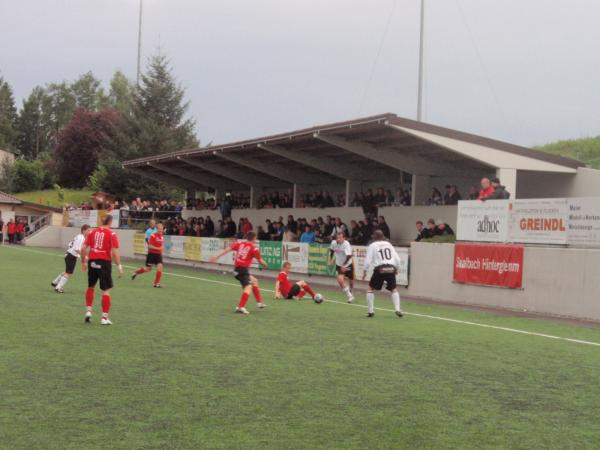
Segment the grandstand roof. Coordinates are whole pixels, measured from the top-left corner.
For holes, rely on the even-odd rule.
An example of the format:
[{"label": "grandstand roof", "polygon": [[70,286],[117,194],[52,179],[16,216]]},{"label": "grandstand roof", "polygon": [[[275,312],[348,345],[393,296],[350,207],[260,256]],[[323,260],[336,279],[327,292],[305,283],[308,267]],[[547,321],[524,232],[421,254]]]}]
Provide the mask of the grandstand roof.
[{"label": "grandstand roof", "polygon": [[399,117],[388,112],[380,115],[325,125],[253,139],[209,147],[189,149],[124,162],[124,167],[153,178],[184,187],[227,189],[246,189],[250,186],[288,187],[292,184],[313,185],[336,182],[342,183],[346,180],[373,181],[397,180],[399,171],[416,175],[455,177],[477,177],[504,168],[520,170],[561,173],[573,173],[584,164],[579,161],[488,138]]},{"label": "grandstand roof", "polygon": [[15,204],[19,205],[23,204],[23,202],[17,198],[9,194],[0,191],[0,203],[5,204]]}]

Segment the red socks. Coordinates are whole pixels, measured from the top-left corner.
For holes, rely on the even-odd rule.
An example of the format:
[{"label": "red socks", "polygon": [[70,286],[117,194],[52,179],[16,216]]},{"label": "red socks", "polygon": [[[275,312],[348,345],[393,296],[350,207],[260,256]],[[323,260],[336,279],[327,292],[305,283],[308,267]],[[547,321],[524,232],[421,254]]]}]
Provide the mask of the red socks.
[{"label": "red socks", "polygon": [[138,269],[134,272],[137,274],[142,274],[146,272],[146,269],[143,267]]},{"label": "red socks", "polygon": [[94,298],[94,288],[88,288],[86,291],[85,297],[86,305],[87,307],[91,307],[93,306]]},{"label": "red socks", "polygon": [[102,311],[104,314],[108,314],[111,306],[111,299],[110,295],[106,294],[103,294],[102,297]]},{"label": "red socks", "polygon": [[244,308],[246,305],[249,298],[249,293],[243,292],[238,306],[240,308]]},{"label": "red socks", "polygon": [[297,296],[298,299],[302,299],[305,296],[306,292],[307,291],[302,290]]},{"label": "red socks", "polygon": [[260,291],[258,287],[259,286],[253,286],[252,289],[253,294],[257,302],[257,303],[261,303],[262,299]]},{"label": "red socks", "polygon": [[312,290],[312,289],[308,283],[305,283],[303,287],[303,289],[307,292],[313,297],[317,294]]},{"label": "red socks", "polygon": [[155,285],[160,283],[160,278],[161,280],[162,273],[161,271],[157,271],[155,277],[154,283]]}]

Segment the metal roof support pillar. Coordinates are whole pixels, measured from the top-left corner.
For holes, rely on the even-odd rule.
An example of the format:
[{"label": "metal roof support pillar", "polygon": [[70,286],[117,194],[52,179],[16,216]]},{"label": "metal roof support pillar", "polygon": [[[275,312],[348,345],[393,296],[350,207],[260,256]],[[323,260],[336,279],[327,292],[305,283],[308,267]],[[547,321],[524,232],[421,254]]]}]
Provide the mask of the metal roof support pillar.
[{"label": "metal roof support pillar", "polygon": [[412,174],[412,181],[411,205],[416,206],[426,204],[429,197],[430,179],[431,177],[424,175],[420,175]]},{"label": "metal roof support pillar", "polygon": [[496,177],[500,179],[500,184],[505,186],[507,192],[511,194],[510,198],[513,199],[517,198],[517,170],[508,168],[497,168],[496,171]]},{"label": "metal roof support pillar", "polygon": [[253,185],[250,185],[250,194],[249,207],[251,208],[255,208],[256,199],[255,198],[255,190]]},{"label": "metal roof support pillar", "polygon": [[293,208],[297,208],[298,192],[298,186],[295,182],[293,185],[292,204]]}]

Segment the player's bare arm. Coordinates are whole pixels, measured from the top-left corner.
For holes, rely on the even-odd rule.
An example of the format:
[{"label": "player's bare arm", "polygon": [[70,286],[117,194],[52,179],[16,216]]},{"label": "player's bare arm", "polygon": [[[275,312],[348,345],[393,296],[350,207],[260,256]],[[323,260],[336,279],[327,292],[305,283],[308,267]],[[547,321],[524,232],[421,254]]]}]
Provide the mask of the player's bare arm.
[{"label": "player's bare arm", "polygon": [[279,299],[282,297],[280,289],[280,283],[277,279],[275,287],[275,299]]},{"label": "player's bare arm", "polygon": [[258,261],[261,266],[266,269],[268,266],[267,264],[262,257],[258,260]]},{"label": "player's bare arm", "polygon": [[119,278],[121,278],[123,274],[123,267],[121,263],[120,253],[119,252],[118,248],[112,248],[112,257],[115,262],[116,262],[118,269],[119,274]]},{"label": "player's bare arm", "polygon": [[85,241],[82,245],[80,252],[82,267],[82,271],[85,272],[87,268],[87,255],[86,257],[87,251],[87,247],[85,243]]},{"label": "player's bare arm", "polygon": [[212,257],[211,257],[209,261],[212,263],[216,263],[221,257],[230,252],[234,250],[233,249],[232,247],[229,247],[218,254]]}]

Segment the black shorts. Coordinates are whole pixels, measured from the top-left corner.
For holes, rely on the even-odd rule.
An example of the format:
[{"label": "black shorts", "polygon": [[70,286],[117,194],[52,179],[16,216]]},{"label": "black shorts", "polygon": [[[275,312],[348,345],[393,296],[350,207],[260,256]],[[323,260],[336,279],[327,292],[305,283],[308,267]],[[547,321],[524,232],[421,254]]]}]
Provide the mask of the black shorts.
[{"label": "black shorts", "polygon": [[386,271],[382,272],[376,268],[373,273],[371,278],[369,282],[369,287],[375,290],[381,290],[385,282],[386,285],[386,289],[390,291],[394,290],[397,284],[395,271],[389,272]]},{"label": "black shorts", "polygon": [[250,274],[248,268],[242,267],[236,267],[234,270],[235,277],[240,283],[243,289],[244,288],[251,284],[250,278]]},{"label": "black shorts", "polygon": [[113,288],[112,271],[112,264],[110,261],[102,260],[92,260],[88,262],[88,287],[94,288],[99,279],[100,285],[100,289],[103,291]]},{"label": "black shorts", "polygon": [[356,279],[355,278],[354,273],[354,268],[353,264],[350,264],[350,265],[346,267],[346,270],[343,274],[341,271],[341,266],[336,265],[336,270],[337,274],[342,274],[346,277],[352,280]]},{"label": "black shorts", "polygon": [[148,253],[146,259],[145,265],[149,267],[152,265],[155,265],[162,264],[163,260],[162,259],[162,254],[154,253]]},{"label": "black shorts", "polygon": [[284,298],[288,299],[291,299],[299,295],[302,289],[297,283],[294,283],[291,287],[286,297]]},{"label": "black shorts", "polygon": [[64,258],[65,262],[65,273],[69,274],[70,275],[74,273],[75,268],[77,261],[77,257],[76,257],[70,253],[67,253]]}]

